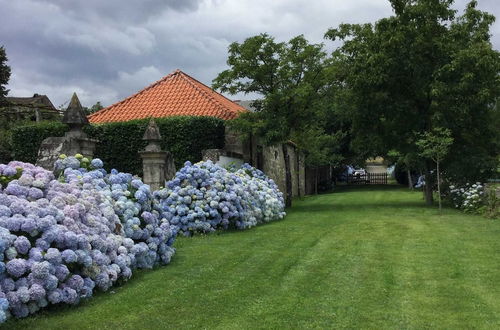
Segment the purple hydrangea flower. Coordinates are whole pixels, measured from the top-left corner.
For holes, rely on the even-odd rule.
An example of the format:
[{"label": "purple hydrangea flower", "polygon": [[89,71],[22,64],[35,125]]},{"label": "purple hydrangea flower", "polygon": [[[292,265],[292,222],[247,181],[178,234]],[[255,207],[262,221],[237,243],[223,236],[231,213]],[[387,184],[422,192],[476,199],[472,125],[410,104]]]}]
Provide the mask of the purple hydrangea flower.
[{"label": "purple hydrangea flower", "polygon": [[95,158],[93,159],[92,159],[91,163],[91,167],[95,169],[97,169],[102,168],[104,164],[103,163],[100,159],[96,158]]},{"label": "purple hydrangea flower", "polygon": [[41,262],[35,262],[31,267],[31,271],[34,277],[40,279],[45,280],[50,276],[52,267],[50,263],[47,261],[43,261]]},{"label": "purple hydrangea flower", "polygon": [[52,304],[56,304],[61,302],[62,300],[62,290],[58,289],[53,289],[55,290],[50,291],[48,295],[48,299]]},{"label": "purple hydrangea flower", "polygon": [[29,289],[29,294],[31,299],[37,301],[42,299],[46,296],[46,292],[42,285],[37,284],[33,284]]},{"label": "purple hydrangea flower", "polygon": [[24,236],[19,236],[15,239],[14,244],[14,246],[19,254],[27,254],[31,247],[31,244],[29,240]]},{"label": "purple hydrangea flower", "polygon": [[17,259],[10,260],[6,265],[7,272],[14,277],[18,278],[19,277],[23,275],[26,271],[26,261],[23,259],[15,258]]},{"label": "purple hydrangea flower", "polygon": [[25,303],[27,303],[30,299],[30,293],[28,288],[26,287],[21,287],[17,290],[17,294],[20,302]]},{"label": "purple hydrangea flower", "polygon": [[63,261],[62,260],[61,254],[59,250],[55,248],[49,248],[46,253],[44,257],[45,259],[46,260],[55,265],[59,264]]},{"label": "purple hydrangea flower", "polygon": [[2,174],[5,176],[9,177],[14,176],[17,174],[17,170],[15,168],[8,166],[6,167],[5,167]]}]

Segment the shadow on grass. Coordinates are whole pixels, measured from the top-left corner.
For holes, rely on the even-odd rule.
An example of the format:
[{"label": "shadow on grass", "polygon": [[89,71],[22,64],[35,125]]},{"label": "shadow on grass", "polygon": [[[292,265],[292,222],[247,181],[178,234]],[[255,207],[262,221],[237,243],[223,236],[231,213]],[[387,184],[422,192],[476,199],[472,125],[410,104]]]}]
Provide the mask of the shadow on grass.
[{"label": "shadow on grass", "polygon": [[435,206],[428,207],[424,202],[415,201],[417,202],[408,201],[396,202],[398,201],[375,202],[365,202],[362,201],[358,202],[350,202],[345,204],[341,203],[333,203],[329,204],[323,203],[310,205],[310,204],[293,206],[293,208],[288,210],[288,212],[293,213],[327,212],[331,211],[336,212],[341,212],[345,211],[351,212],[355,209],[358,211],[370,211],[370,209],[379,209],[383,208],[396,209],[434,209]]},{"label": "shadow on grass", "polygon": [[407,187],[402,185],[396,184],[389,184],[385,185],[337,185],[334,190],[329,193],[337,193],[359,191],[403,191],[410,192]]},{"label": "shadow on grass", "polygon": [[[324,212],[332,211],[337,212],[358,210],[367,211],[374,209],[388,208],[393,209],[434,209],[436,206],[427,206],[423,199],[415,199],[415,195],[421,191],[410,191],[406,186],[396,185],[355,185],[353,186],[337,186],[334,191],[329,192],[317,195],[311,195],[298,199],[292,208],[287,209],[287,212],[295,213]],[[389,195],[385,198],[373,200],[369,197],[358,199],[348,197],[349,194],[358,192],[389,193],[394,193],[393,195]],[[322,197],[330,196],[339,195],[338,199],[333,199],[329,202],[325,202]],[[402,198],[398,198],[399,194],[407,194]]]}]

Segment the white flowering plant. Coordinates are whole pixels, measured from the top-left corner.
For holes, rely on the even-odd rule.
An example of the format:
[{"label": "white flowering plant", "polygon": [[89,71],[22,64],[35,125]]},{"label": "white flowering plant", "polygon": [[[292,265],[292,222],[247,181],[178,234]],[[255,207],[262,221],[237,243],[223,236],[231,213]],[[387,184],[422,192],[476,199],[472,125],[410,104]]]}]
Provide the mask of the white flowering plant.
[{"label": "white flowering plant", "polygon": [[459,186],[451,185],[449,187],[449,196],[450,200],[455,207],[469,213],[475,213],[480,211],[484,204],[485,194],[484,189],[484,185],[478,182],[472,184],[468,183],[464,185]]}]

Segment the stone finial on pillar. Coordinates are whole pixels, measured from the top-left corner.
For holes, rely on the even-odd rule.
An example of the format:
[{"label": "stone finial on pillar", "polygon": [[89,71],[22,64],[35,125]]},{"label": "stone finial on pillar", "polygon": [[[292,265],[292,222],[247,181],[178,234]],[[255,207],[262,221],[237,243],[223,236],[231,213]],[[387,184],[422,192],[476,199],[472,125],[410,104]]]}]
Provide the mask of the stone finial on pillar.
[{"label": "stone finial on pillar", "polygon": [[157,190],[165,185],[167,152],[162,150],[160,145],[161,135],[159,129],[154,120],[151,118],[142,139],[149,142],[148,143],[144,150],[139,152],[143,163],[143,182],[151,186],[151,191]]},{"label": "stone finial on pillar", "polygon": [[161,142],[161,135],[158,127],[155,121],[151,118],[142,139],[149,142],[147,146],[145,147],[145,151],[161,151],[160,140]]},{"label": "stone finial on pillar", "polygon": [[77,137],[87,137],[85,133],[82,130],[83,126],[90,124],[85,113],[81,104],[75,92],[72,96],[70,103],[63,116],[62,122],[68,125],[70,129],[66,134],[66,136]]},{"label": "stone finial on pillar", "polygon": [[39,150],[36,164],[52,171],[55,162],[59,157],[60,154],[72,155],[79,154],[89,158],[93,158],[94,153],[98,140],[89,138],[82,130],[84,126],[89,124],[88,120],[81,104],[75,92],[72,96],[70,103],[63,116],[62,122],[69,126],[69,131],[62,137],[50,137],[43,140]]}]

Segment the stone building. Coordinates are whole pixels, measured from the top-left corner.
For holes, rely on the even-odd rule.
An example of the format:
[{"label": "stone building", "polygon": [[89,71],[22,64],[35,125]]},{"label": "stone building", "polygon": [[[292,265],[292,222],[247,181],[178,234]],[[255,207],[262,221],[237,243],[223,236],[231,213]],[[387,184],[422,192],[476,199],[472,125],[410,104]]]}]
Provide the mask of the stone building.
[{"label": "stone building", "polygon": [[[125,121],[148,118],[158,118],[183,115],[194,116],[211,116],[226,120],[234,119],[243,112],[248,111],[245,107],[232,101],[180,70],[177,70],[135,94],[110,106],[88,116],[89,121],[93,124]],[[225,148],[221,150],[205,150],[203,159],[210,159],[222,165],[237,164],[248,162],[262,170],[277,183],[281,191],[285,193],[287,189],[287,181],[285,169],[287,158],[289,163],[291,175],[289,185],[293,196],[305,195],[305,178],[304,159],[293,143],[274,146],[262,146],[256,137],[244,142],[237,134],[226,129],[225,140]]]},{"label": "stone building", "polygon": [[63,111],[56,109],[48,97],[44,95],[35,94],[31,97],[6,97],[7,105],[0,107],[0,117],[7,122],[26,120],[36,122],[44,120],[60,120],[63,114]]}]

